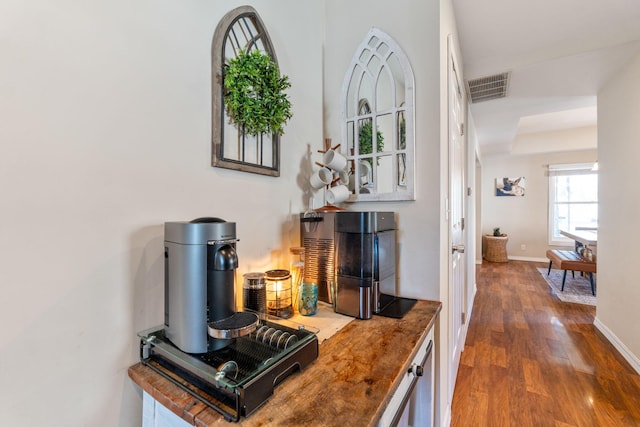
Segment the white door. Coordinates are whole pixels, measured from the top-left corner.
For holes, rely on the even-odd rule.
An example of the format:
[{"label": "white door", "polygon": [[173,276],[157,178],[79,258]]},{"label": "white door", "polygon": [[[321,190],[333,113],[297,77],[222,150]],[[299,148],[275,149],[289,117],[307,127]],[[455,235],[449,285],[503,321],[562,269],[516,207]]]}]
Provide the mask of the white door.
[{"label": "white door", "polygon": [[464,345],[463,327],[464,323],[464,296],[463,292],[466,273],[466,265],[464,255],[464,221],[465,173],[464,118],[463,89],[452,44],[449,37],[448,64],[448,114],[449,124],[448,128],[449,156],[449,196],[450,213],[449,218],[451,251],[450,249],[449,302],[450,360],[449,399],[452,398],[460,359],[460,355]]}]

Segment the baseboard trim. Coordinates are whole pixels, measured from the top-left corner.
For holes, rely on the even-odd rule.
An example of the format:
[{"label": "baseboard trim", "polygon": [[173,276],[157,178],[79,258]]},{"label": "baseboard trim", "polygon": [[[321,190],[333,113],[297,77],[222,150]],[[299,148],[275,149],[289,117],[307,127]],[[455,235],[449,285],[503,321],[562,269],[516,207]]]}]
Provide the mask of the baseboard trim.
[{"label": "baseboard trim", "polygon": [[[464,352],[466,341],[467,333],[469,328],[470,322],[471,316],[472,318],[473,305],[477,291],[477,285],[475,282],[474,284],[472,293],[468,302],[468,306],[466,307],[465,318],[465,323],[463,327],[463,334],[462,347],[461,352]],[[455,391],[455,384],[454,389]]]},{"label": "baseboard trim", "polygon": [[441,426],[444,427],[449,427],[451,423],[451,405],[448,405],[446,411],[445,415],[441,423]]},{"label": "baseboard trim", "polygon": [[474,283],[473,289],[472,293],[468,302],[467,312],[468,314],[466,318],[466,320],[467,328],[470,321],[472,315],[473,307],[473,306],[477,292],[477,283]]},{"label": "baseboard trim", "polygon": [[638,374],[640,374],[640,358],[633,354],[619,338],[597,317],[594,320],[594,325],[611,343],[620,353],[627,361]]},{"label": "baseboard trim", "polygon": [[477,264],[475,265],[482,265],[483,262],[482,259],[478,260],[476,259],[475,263]]},{"label": "baseboard trim", "polygon": [[548,263],[550,259],[545,258],[531,257],[511,256],[508,256],[509,261],[510,260],[524,261],[537,262],[544,262]]}]

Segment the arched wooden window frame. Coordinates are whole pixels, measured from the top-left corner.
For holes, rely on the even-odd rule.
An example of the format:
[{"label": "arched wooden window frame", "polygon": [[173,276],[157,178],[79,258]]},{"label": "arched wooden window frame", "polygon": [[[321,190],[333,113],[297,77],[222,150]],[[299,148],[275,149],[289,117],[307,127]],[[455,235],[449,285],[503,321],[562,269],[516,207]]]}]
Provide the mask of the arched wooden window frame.
[{"label": "arched wooden window frame", "polygon": [[[267,135],[263,134],[256,137],[251,136],[234,126],[230,126],[224,103],[224,83],[225,67],[230,59],[236,56],[239,49],[247,51],[258,49],[268,54],[274,62],[278,64],[276,54],[265,26],[256,10],[250,6],[241,6],[227,13],[221,20],[216,28],[212,43],[212,166],[272,176],[280,176],[280,135],[276,134]],[[247,150],[256,155],[252,159],[245,155]]]},{"label": "arched wooden window frame", "polygon": [[[357,185],[350,189],[352,193],[348,201],[382,201],[415,200],[415,173],[414,158],[415,142],[414,123],[415,119],[414,104],[414,75],[408,58],[394,39],[381,30],[375,27],[370,30],[356,50],[351,63],[343,81],[342,92],[342,139],[347,143],[342,145],[343,154],[350,160],[351,169],[350,173],[358,177],[367,175],[362,171],[362,166],[366,166],[362,161],[365,157],[374,159],[385,156],[391,156],[392,160],[392,184],[392,191],[380,193],[374,190],[368,193],[361,192]],[[375,55],[384,65],[393,53],[397,57],[404,81],[404,101],[384,111],[379,110],[375,99],[365,101],[359,94],[364,75],[368,74],[369,80],[376,83],[380,75],[373,75],[368,68],[367,61]],[[371,120],[373,129],[377,129],[377,120],[388,113],[395,117],[393,127],[394,131],[384,136],[393,138],[392,147],[388,152],[379,153],[375,147],[372,154],[361,155],[356,140],[360,124],[365,120]],[[374,181],[378,179],[377,162],[371,162],[371,171],[365,171],[372,175]],[[377,50],[383,43],[388,49],[383,52]],[[376,132],[372,132],[372,146],[376,141]],[[374,83],[373,96],[375,98],[376,90]],[[356,89],[350,87],[353,82]]]}]

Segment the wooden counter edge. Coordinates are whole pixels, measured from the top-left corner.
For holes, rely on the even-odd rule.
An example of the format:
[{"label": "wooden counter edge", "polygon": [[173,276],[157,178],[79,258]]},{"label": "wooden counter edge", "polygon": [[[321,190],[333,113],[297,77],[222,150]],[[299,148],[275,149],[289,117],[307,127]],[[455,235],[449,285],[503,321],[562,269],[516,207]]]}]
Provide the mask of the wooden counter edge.
[{"label": "wooden counter edge", "polygon": [[411,352],[398,372],[387,394],[378,407],[371,421],[368,425],[372,427],[377,426],[392,397],[397,390],[404,376],[418,352],[421,345],[434,327],[442,307],[442,302],[419,300],[420,301],[431,303],[437,303],[436,309],[427,325],[422,332]]},{"label": "wooden counter edge", "polygon": [[[128,368],[128,374],[132,381],[159,402],[183,419],[193,425],[209,425],[203,420],[223,417],[203,403],[140,362]],[[419,300],[418,303],[431,305],[434,310],[431,317],[423,329],[410,354],[405,358],[385,396],[378,405],[376,411],[372,414],[368,425],[377,425],[393,394],[398,388],[403,376],[417,352],[420,345],[434,326],[443,305],[437,301]],[[251,420],[251,415],[249,418],[244,420]],[[319,347],[322,351],[323,345]],[[336,335],[341,334],[340,330]],[[369,322],[365,320],[361,322]]]}]

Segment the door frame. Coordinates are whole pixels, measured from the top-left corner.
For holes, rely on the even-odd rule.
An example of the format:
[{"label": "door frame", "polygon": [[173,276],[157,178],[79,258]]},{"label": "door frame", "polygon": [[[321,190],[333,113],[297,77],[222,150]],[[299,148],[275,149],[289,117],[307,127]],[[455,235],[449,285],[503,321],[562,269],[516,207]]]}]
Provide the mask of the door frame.
[{"label": "door frame", "polygon": [[[466,254],[453,251],[453,244],[467,244],[466,228],[463,224],[459,243],[453,241],[453,218],[449,212],[448,219],[448,297],[449,304],[448,333],[449,344],[448,349],[448,385],[447,396],[449,408],[452,400],[461,354],[463,350],[468,320],[466,313],[465,294],[466,296],[467,269]],[[459,113],[462,126],[459,128],[462,147],[462,153],[459,153],[461,164],[459,169],[462,176],[460,200],[458,201],[464,225],[466,218],[467,149],[466,130],[466,94],[463,88],[462,76],[460,72],[458,56],[453,41],[452,35],[448,35],[447,40],[447,144],[448,166],[448,203],[450,212],[453,205],[453,180],[452,131],[453,127],[451,122],[455,116],[451,84],[457,82],[460,98]],[[458,265],[461,282],[456,285],[453,268],[455,257],[458,257]]]}]

